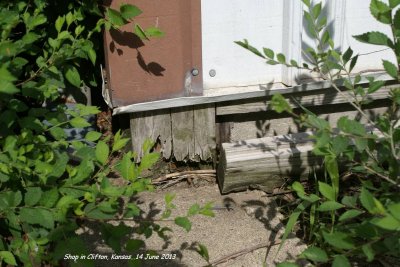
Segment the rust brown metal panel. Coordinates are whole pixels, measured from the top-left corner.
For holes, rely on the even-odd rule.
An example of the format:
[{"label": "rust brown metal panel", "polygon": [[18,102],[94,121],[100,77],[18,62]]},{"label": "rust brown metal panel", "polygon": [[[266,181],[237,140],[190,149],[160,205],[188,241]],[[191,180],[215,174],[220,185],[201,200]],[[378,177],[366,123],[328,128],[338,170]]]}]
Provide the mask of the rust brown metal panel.
[{"label": "rust brown metal panel", "polygon": [[[115,107],[131,104],[178,97],[185,96],[201,95],[203,90],[202,79],[201,52],[201,0],[113,0],[110,6],[117,10],[121,2],[138,6],[144,12],[134,21],[144,27],[157,26],[165,33],[164,37],[154,38],[149,41],[142,41],[132,33],[133,23],[122,27],[120,31],[114,30],[105,33],[105,42],[106,64],[109,86],[111,90],[112,102]],[[192,69],[197,69],[200,73],[196,76],[192,75]]]}]

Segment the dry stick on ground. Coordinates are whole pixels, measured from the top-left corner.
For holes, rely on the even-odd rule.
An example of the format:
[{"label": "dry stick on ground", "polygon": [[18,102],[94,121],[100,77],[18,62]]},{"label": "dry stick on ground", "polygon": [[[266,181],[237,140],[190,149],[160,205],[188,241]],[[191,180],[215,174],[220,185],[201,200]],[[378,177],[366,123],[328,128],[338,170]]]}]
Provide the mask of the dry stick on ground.
[{"label": "dry stick on ground", "polygon": [[275,241],[271,243],[271,242],[262,243],[252,247],[239,251],[223,257],[215,261],[209,263],[211,264],[205,266],[215,266],[221,264],[230,260],[246,254],[252,252],[261,248],[275,246],[275,245],[279,245],[281,242],[280,238],[279,240],[275,240]]},{"label": "dry stick on ground", "polygon": [[178,172],[167,174],[152,180],[153,185],[154,184],[157,184],[162,183],[168,180],[177,179],[183,176],[194,175],[211,175],[215,176],[216,175],[216,171],[214,170],[191,170],[193,171],[188,171]]},{"label": "dry stick on ground", "polygon": [[207,174],[208,175],[205,174],[201,175],[186,175],[178,176],[174,177],[174,180],[165,180],[162,182],[154,183],[152,184],[160,185],[160,188],[163,189],[174,185],[182,181],[183,180],[187,180],[195,178],[200,178],[209,181],[216,178],[215,175]]}]

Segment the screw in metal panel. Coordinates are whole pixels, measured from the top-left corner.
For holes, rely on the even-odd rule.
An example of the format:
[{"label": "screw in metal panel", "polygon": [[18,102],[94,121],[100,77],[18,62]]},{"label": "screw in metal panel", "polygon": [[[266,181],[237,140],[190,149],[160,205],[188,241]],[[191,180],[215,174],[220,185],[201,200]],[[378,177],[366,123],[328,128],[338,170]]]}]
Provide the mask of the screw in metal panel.
[{"label": "screw in metal panel", "polygon": [[216,71],[213,69],[212,68],[209,72],[209,74],[212,78],[213,77],[216,75]]},{"label": "screw in metal panel", "polygon": [[199,70],[195,68],[194,67],[191,71],[191,73],[194,77],[195,76],[199,75]]}]

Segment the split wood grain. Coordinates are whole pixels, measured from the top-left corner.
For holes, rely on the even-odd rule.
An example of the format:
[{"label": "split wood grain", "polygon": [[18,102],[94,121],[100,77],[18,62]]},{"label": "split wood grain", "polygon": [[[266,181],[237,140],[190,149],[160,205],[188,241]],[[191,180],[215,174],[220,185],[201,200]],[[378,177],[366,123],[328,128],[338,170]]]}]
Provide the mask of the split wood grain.
[{"label": "split wood grain", "polygon": [[172,144],[171,121],[171,117],[169,109],[167,110],[162,110],[132,113],[130,119],[130,123],[132,143],[132,149],[138,154],[137,161],[141,161],[139,160],[143,157],[142,145],[146,139],[150,139],[155,142],[159,138],[161,145],[161,152],[163,157],[167,159],[171,158],[172,150]]}]

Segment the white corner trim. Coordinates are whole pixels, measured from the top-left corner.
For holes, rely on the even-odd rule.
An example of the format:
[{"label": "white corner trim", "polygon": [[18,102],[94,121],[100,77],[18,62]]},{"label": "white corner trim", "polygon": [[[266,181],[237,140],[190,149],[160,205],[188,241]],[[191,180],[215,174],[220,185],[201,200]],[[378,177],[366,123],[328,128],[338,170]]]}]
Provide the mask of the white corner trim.
[{"label": "white corner trim", "polygon": [[[284,0],[283,5],[283,21],[282,52],[286,57],[287,61],[294,60],[301,64],[302,59],[301,50],[302,46],[301,44],[302,40],[303,22],[302,24],[303,14],[303,5],[301,1],[293,0]],[[300,73],[300,70],[296,68],[289,68],[282,65],[282,81],[285,85],[289,86],[298,84],[297,82],[297,78]]]}]

